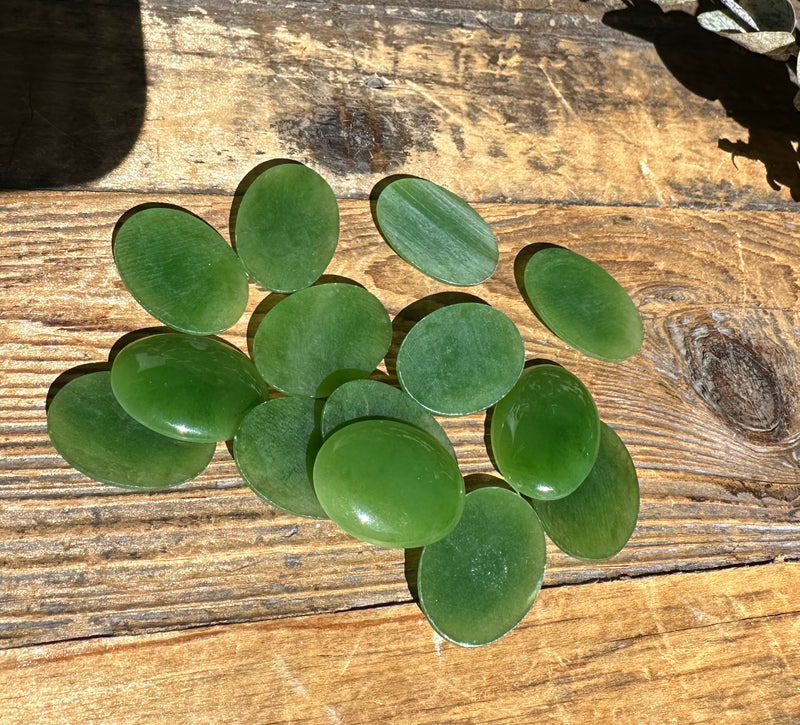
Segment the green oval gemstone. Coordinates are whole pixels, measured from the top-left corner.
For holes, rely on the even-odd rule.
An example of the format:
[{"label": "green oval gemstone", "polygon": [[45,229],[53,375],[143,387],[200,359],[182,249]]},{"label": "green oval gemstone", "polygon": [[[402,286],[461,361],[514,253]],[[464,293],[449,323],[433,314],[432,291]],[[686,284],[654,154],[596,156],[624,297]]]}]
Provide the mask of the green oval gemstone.
[{"label": "green oval gemstone", "polygon": [[372,380],[355,380],[346,383],[335,389],[328,399],[323,410],[321,422],[322,434],[326,437],[343,425],[360,419],[385,418],[399,420],[420,428],[433,437],[455,457],[455,453],[448,436],[432,415],[403,391],[381,382]]},{"label": "green oval gemstone", "polygon": [[534,501],[534,506],[547,534],[561,550],[573,557],[589,560],[607,559],[618,553],[629,540],[636,526],[640,500],[637,474],[627,448],[613,429],[601,422],[601,432],[598,456],[592,469],[586,478],[574,492],[562,499],[551,501]]},{"label": "green oval gemstone", "polygon": [[245,412],[266,399],[267,389],[250,360],[238,350],[215,339],[172,333],[144,337],[122,349],[112,364],[111,384],[115,396],[127,413],[147,427],[166,436],[189,441],[222,441],[232,439]]},{"label": "green oval gemstone", "polygon": [[382,235],[395,252],[412,265],[432,278],[448,284],[463,286],[477,285],[490,277],[497,267],[499,256],[497,241],[490,227],[467,202],[444,188],[424,179],[408,177],[398,179],[388,184],[379,194],[375,208],[376,223]]},{"label": "green oval gemstone", "polygon": [[462,512],[464,500],[464,483],[455,460],[434,438],[415,426],[392,420],[367,420],[352,423],[335,432],[324,443],[317,456],[313,473],[314,486],[321,505],[331,519],[352,536],[379,546],[405,548],[422,546],[442,538],[455,526]]},{"label": "green oval gemstone", "polygon": [[47,426],[51,442],[58,452],[69,464],[88,477],[104,483],[135,489],[161,489],[176,485],[195,477],[206,468],[215,451],[215,443],[191,443],[167,438],[138,423],[123,410],[113,395],[108,370],[83,375],[69,382],[55,395],[47,412]]},{"label": "green oval gemstone", "polygon": [[164,324],[183,332],[201,335],[213,334],[229,328],[239,320],[247,304],[249,288],[246,274],[236,254],[215,229],[184,209],[153,207],[134,212],[118,229],[114,244],[114,259],[121,278],[132,295],[147,311]]},{"label": "green oval gemstone", "polygon": [[424,548],[420,557],[417,581],[420,606],[434,629],[447,639],[462,646],[479,646],[495,641],[515,627],[531,608],[541,587],[545,566],[545,541],[542,528],[531,506],[518,495],[506,489],[489,487],[473,491],[466,496],[464,511],[459,523],[446,537]]},{"label": "green oval gemstone", "polygon": [[397,373],[401,385],[408,394],[427,409],[439,415],[464,415],[488,408],[508,393],[519,378],[523,368],[525,353],[523,340],[514,323],[500,311],[481,303],[458,303],[436,310],[419,321],[410,331],[401,345],[397,359]]},{"label": "green oval gemstone", "polygon": [[236,249],[249,275],[267,290],[290,292],[307,287],[320,277],[332,258],[338,241],[339,231],[339,213],[336,198],[331,188],[321,176],[306,166],[295,163],[285,163],[270,167],[259,175],[246,190],[237,213],[234,232]]},{"label": "green oval gemstone", "polygon": [[352,379],[364,378],[372,372],[389,349],[392,334],[390,317],[379,300],[363,288],[344,283],[317,285],[298,292],[282,300],[266,314],[255,335],[253,343],[253,358],[260,373],[269,384],[287,394],[325,397],[341,384]]},{"label": "green oval gemstone", "polygon": [[285,397],[265,402],[250,410],[242,421],[235,436],[233,450],[236,465],[243,479],[258,496],[271,505],[296,515],[314,518],[327,518],[313,490],[311,475],[314,459],[322,443],[321,431],[317,423],[316,408],[318,404],[314,399],[301,397]]},{"label": "green oval gemstone", "polygon": [[525,289],[535,311],[553,333],[570,345],[589,356],[606,361],[621,361],[635,354],[642,346],[644,333],[641,316],[633,301],[619,283],[600,266],[584,257],[564,248],[546,248],[535,253],[528,262],[524,275]]},{"label": "green oval gemstone", "polygon": [[598,412],[589,391],[573,374],[556,365],[544,364],[529,368],[507,396],[496,405],[491,421],[491,448],[498,468],[507,481],[521,493],[538,499],[554,499],[566,496],[576,489],[587,476],[597,457],[600,436]]}]

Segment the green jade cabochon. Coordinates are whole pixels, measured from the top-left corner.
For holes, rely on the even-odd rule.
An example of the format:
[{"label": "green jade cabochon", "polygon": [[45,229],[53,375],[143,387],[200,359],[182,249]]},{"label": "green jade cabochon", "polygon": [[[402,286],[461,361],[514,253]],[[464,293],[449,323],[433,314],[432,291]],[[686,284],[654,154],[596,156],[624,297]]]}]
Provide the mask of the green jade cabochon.
[{"label": "green jade cabochon", "polygon": [[247,188],[237,212],[234,232],[236,249],[249,275],[266,289],[281,292],[292,292],[309,286],[320,277],[333,257],[339,236],[339,213],[336,198],[330,186],[321,176],[306,166],[295,163],[281,163],[265,170]]},{"label": "green jade cabochon", "polygon": [[47,427],[52,444],[63,458],[74,468],[93,479],[105,483],[133,489],[161,489],[176,485],[195,477],[206,468],[215,451],[215,443],[190,443],[162,436],[137,422],[123,410],[113,395],[108,370],[83,375],[67,383],[54,397],[47,412]]},{"label": "green jade cabochon", "polygon": [[589,473],[597,456],[600,434],[597,408],[589,392],[577,377],[563,368],[549,363],[528,368],[510,393],[494,408],[491,424],[491,449],[499,470],[509,484],[522,493],[533,498],[554,499],[568,495],[577,488]]},{"label": "green jade cabochon", "polygon": [[388,351],[392,334],[391,321],[381,302],[373,295],[361,287],[344,283],[333,283],[314,286],[297,292],[282,300],[266,314],[258,328],[253,341],[253,358],[259,372],[270,385],[287,394],[325,397],[341,384],[349,380],[368,377]]},{"label": "green jade cabochon", "polygon": [[531,608],[541,587],[545,566],[545,538],[537,516],[529,504],[519,495],[504,488],[488,487],[473,491],[466,496],[464,511],[459,523],[447,536],[423,549],[419,562],[417,582],[420,606],[434,629],[447,639],[462,646],[480,646],[496,640],[508,632],[520,622]]},{"label": "green jade cabochon", "polygon": [[479,284],[489,278],[495,271],[499,258],[497,241],[490,227],[468,203],[453,193],[429,181],[414,177],[405,177],[391,182],[380,192],[375,207],[377,227],[387,242],[398,255],[425,274],[439,281],[458,286],[471,286]]},{"label": "green jade cabochon", "polygon": [[169,437],[192,441],[222,441],[232,439],[241,420],[248,410],[266,399],[268,389],[250,360],[238,350],[218,340],[175,333],[166,333],[143,338],[122,349],[112,364],[111,383],[114,394],[122,407],[134,418],[147,427]]},{"label": "green jade cabochon", "polygon": [[369,543],[391,548],[420,547],[442,538],[455,526],[462,512],[464,500],[464,483],[456,461],[435,439],[417,427],[395,420],[367,420],[354,422],[339,429],[328,438],[319,451],[314,465],[313,483],[321,505],[331,519],[350,535]]},{"label": "green jade cabochon", "polygon": [[245,309],[248,298],[248,282],[243,266],[233,250],[214,228],[185,210],[167,207],[154,207],[138,210],[122,223],[116,234],[114,244],[114,259],[121,278],[132,295],[147,311],[164,324],[186,333],[206,335],[226,330],[238,321]]}]

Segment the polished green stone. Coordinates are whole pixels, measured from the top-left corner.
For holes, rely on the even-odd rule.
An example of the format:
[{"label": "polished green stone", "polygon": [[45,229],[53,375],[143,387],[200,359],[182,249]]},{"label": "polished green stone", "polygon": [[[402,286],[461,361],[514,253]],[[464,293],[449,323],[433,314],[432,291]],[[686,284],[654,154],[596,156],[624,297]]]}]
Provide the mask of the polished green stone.
[{"label": "polished green stone", "polygon": [[137,211],[124,221],[116,233],[114,244],[114,258],[121,278],[132,295],[147,311],[164,324],[186,333],[206,335],[222,331],[236,323],[244,312],[248,298],[248,282],[243,266],[235,253],[216,230],[186,210],[169,207],[151,207]]},{"label": "polished green stone", "polygon": [[323,410],[321,422],[322,434],[326,437],[343,425],[360,419],[387,418],[403,421],[422,429],[435,438],[455,457],[455,453],[448,436],[432,415],[403,391],[382,382],[371,380],[355,380],[346,383],[335,389],[328,399]]},{"label": "polished green stone", "polygon": [[525,290],[535,311],[552,332],[570,345],[589,356],[606,361],[621,361],[635,354],[641,348],[644,333],[641,316],[633,301],[619,283],[601,267],[590,260],[567,249],[554,247],[537,251],[528,262],[524,274]]},{"label": "polished green stone", "polygon": [[302,290],[282,300],[266,314],[258,328],[253,341],[253,358],[260,373],[269,384],[287,394],[326,397],[339,385],[349,380],[363,378],[373,371],[388,350],[392,334],[390,317],[378,299],[363,288],[345,282],[319,285]]},{"label": "polished green stone", "polygon": [[522,338],[514,323],[500,311],[482,303],[458,303],[436,310],[425,317],[414,326],[403,341],[397,356],[397,373],[401,385],[408,394],[433,413],[443,415],[464,415],[488,408],[508,393],[519,378],[523,368],[525,352]]},{"label": "polished green stone", "polygon": [[375,218],[379,230],[389,245],[404,259],[422,272],[439,281],[458,286],[470,286],[479,284],[491,276],[497,267],[499,256],[497,241],[489,226],[467,202],[451,192],[429,181],[413,177],[404,177],[391,182],[380,192],[375,207]]},{"label": "polished green stone", "polygon": [[464,483],[456,462],[447,450],[432,437],[417,427],[395,420],[363,420],[344,426],[327,439],[318,453],[313,472],[314,486],[321,505],[331,519],[352,536],[379,546],[404,548],[422,546],[442,538],[455,526],[462,512],[464,500]]},{"label": "polished green stone", "polygon": [[101,482],[134,489],[161,489],[176,485],[195,477],[206,468],[215,451],[215,443],[191,443],[162,436],[137,422],[123,410],[112,393],[109,371],[102,371],[83,375],[70,381],[54,396],[47,413],[47,426],[51,442],[58,452],[70,465],[91,478]]},{"label": "polished green stone", "polygon": [[541,364],[529,368],[510,392],[494,409],[491,424],[491,449],[498,468],[507,481],[520,492],[533,498],[554,499],[568,495],[577,488],[589,473],[597,456],[600,434],[597,408],[588,390],[574,375],[557,365]]},{"label": "polished green stone", "polygon": [[314,460],[322,440],[316,409],[320,403],[308,397],[284,397],[265,402],[250,410],[242,421],[234,438],[233,453],[238,470],[249,487],[261,498],[271,505],[296,515],[317,518],[326,517],[313,489],[311,475]]},{"label": "polished green stone", "polygon": [[636,524],[639,508],[639,486],[636,470],[626,447],[617,434],[607,424],[601,423],[600,447],[594,466],[586,478],[574,492],[563,498],[551,501],[534,501],[534,506],[548,535],[558,547],[568,554],[577,558],[589,560],[607,559],[618,553],[630,539]]},{"label": "polished green stone", "polygon": [[134,418],[152,430],[177,439],[192,441],[220,441],[232,439],[245,412],[266,399],[267,389],[250,360],[238,350],[216,339],[168,332],[143,338],[123,348],[114,360],[111,373],[112,389],[121,406]]},{"label": "polished green stone", "polygon": [[516,493],[496,486],[474,490],[466,496],[463,514],[458,524],[446,537],[424,548],[419,561],[417,583],[420,606],[434,629],[447,639],[462,646],[479,646],[495,641],[515,627],[531,608],[541,587],[545,566],[545,539],[539,520],[530,505]]},{"label": "polished green stone", "polygon": [[282,163],[266,169],[249,186],[243,196],[236,217],[234,232],[236,249],[249,275],[266,289],[282,292],[290,292],[307,287],[321,276],[333,256],[339,237],[339,214],[336,198],[331,188],[321,176],[306,166],[295,163]]}]

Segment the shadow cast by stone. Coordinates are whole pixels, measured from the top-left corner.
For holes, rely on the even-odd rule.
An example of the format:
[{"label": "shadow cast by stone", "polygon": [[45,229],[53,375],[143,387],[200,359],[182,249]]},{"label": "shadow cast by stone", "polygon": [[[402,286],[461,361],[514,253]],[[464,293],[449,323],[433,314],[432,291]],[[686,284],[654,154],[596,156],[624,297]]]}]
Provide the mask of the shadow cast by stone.
[{"label": "shadow cast by stone", "polygon": [[45,407],[46,412],[49,411],[52,401],[61,389],[74,380],[85,375],[97,372],[111,371],[111,362],[104,362],[102,363],[90,363],[77,366],[63,372],[53,381],[49,388],[46,396]]},{"label": "shadow cast by stone", "polygon": [[514,262],[514,277],[516,285],[524,301],[540,322],[544,323],[538,315],[531,301],[525,285],[524,277],[526,268],[531,258],[537,253],[545,249],[552,248],[563,248],[559,245],[542,242],[531,244],[523,248],[516,256]]},{"label": "shadow cast by stone", "polygon": [[417,548],[405,549],[404,566],[404,574],[409,591],[414,602],[419,605],[418,584],[418,575],[419,563],[422,552],[422,546]]}]

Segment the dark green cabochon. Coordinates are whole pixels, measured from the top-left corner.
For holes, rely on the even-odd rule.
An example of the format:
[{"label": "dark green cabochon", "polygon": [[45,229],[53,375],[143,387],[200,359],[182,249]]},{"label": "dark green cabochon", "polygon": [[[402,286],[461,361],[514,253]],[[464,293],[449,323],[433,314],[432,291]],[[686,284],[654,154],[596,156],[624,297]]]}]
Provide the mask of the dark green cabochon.
[{"label": "dark green cabochon", "polygon": [[627,543],[635,528],[639,509],[639,485],[634,465],[625,445],[613,430],[602,422],[599,452],[592,470],[576,490],[565,498],[551,501],[534,501],[534,506],[548,535],[558,547],[571,556],[589,560],[607,559],[618,553]]},{"label": "dark green cabochon", "polygon": [[525,353],[523,340],[513,322],[500,311],[480,303],[458,303],[439,309],[423,318],[409,332],[398,351],[397,374],[403,389],[419,403],[436,414],[447,415],[464,415],[488,408],[509,392],[519,378],[523,368]]},{"label": "dark green cabochon", "polygon": [[424,430],[438,441],[455,457],[455,453],[448,437],[443,429],[430,413],[404,392],[387,384],[373,380],[355,380],[346,383],[334,390],[325,404],[321,422],[322,433],[325,438],[342,425],[359,419],[372,418],[387,418],[401,420]]},{"label": "dark green cabochon", "polygon": [[439,281],[460,286],[477,285],[491,276],[497,267],[499,256],[497,242],[489,226],[467,202],[451,192],[427,180],[411,177],[398,179],[388,184],[379,194],[375,208],[376,220],[380,231],[390,246],[404,259],[422,272]]},{"label": "dark green cabochon", "polygon": [[310,168],[297,163],[284,163],[269,168],[259,175],[246,190],[237,213],[234,232],[236,249],[249,275],[267,290],[290,292],[310,286],[324,271],[333,256],[339,237],[339,213],[335,195],[325,180]]},{"label": "dark green cabochon", "polygon": [[616,280],[597,264],[584,257],[564,248],[546,248],[535,253],[528,262],[524,275],[525,289],[536,312],[547,326],[560,338],[583,353],[598,359],[610,361],[621,361],[638,352],[643,342],[643,326],[639,311],[627,293]]},{"label": "dark green cabochon", "polygon": [[392,335],[391,322],[387,312],[376,297],[362,288],[350,284],[336,283],[319,285],[302,290],[282,300],[266,314],[257,331],[253,343],[253,358],[260,373],[270,385],[288,394],[325,397],[343,382],[365,377],[374,370],[388,350]]},{"label": "dark green cabochon", "polygon": [[457,464],[449,452],[431,436],[415,426],[392,420],[365,420],[346,425],[331,435],[320,449],[314,465],[313,482],[319,500],[329,517],[349,534],[364,541],[381,546],[403,548],[422,546],[442,538],[455,526],[461,514],[464,501],[464,483]]},{"label": "dark green cabochon", "polygon": [[206,468],[215,451],[215,443],[192,443],[175,440],[158,434],[134,420],[119,405],[112,392],[109,372],[103,371],[83,375],[69,382],[55,395],[47,412],[47,426],[52,444],[63,458],[72,466],[89,477],[101,482],[136,489],[162,489],[184,482],[196,476]]},{"label": "dark green cabochon", "polygon": [[473,491],[466,496],[464,512],[457,526],[443,539],[424,548],[420,558],[417,582],[421,608],[436,631],[449,640],[464,646],[478,646],[494,641],[508,632],[522,620],[533,604],[541,587],[545,566],[545,540],[539,520],[530,505],[516,493],[498,487],[488,487]]},{"label": "dark green cabochon", "polygon": [[533,498],[550,499],[560,498],[573,492],[589,473],[596,459],[600,439],[598,411],[587,388],[573,374],[556,365],[543,364],[528,368],[510,393],[494,408],[491,425],[491,449],[500,472],[510,484],[520,492]]},{"label": "dark green cabochon", "polygon": [[316,406],[320,404],[310,397],[285,397],[265,402],[250,410],[243,420],[235,436],[233,450],[238,470],[251,489],[260,497],[269,503],[292,514],[315,518],[326,518],[325,513],[319,503],[312,486],[311,473],[315,456],[322,442],[321,432],[317,424]]},{"label": "dark green cabochon", "polygon": [[235,253],[215,229],[185,210],[165,207],[154,207],[138,210],[124,221],[116,233],[114,244],[114,258],[121,278],[132,295],[147,311],[164,324],[186,333],[205,335],[226,330],[238,321],[245,309],[248,298],[248,282],[243,266]]},{"label": "dark green cabochon", "polygon": [[114,361],[111,373],[111,384],[117,400],[130,415],[144,425],[162,434],[183,440],[200,441],[220,441],[232,439],[245,412],[266,399],[267,389],[250,360],[238,350],[212,338],[169,333],[143,338],[123,348]]}]

